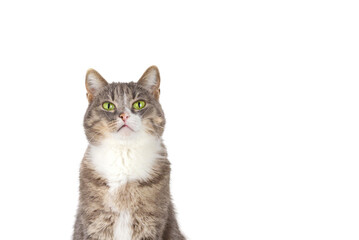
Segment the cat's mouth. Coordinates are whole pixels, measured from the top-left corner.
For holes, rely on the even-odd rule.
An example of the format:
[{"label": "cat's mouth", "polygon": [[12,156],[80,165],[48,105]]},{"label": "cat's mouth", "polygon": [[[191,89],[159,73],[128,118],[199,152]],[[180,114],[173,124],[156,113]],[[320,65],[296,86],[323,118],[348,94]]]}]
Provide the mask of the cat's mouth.
[{"label": "cat's mouth", "polygon": [[117,132],[118,132],[123,129],[126,128],[130,129],[131,131],[135,131],[133,129],[126,124],[123,125],[119,128]]}]

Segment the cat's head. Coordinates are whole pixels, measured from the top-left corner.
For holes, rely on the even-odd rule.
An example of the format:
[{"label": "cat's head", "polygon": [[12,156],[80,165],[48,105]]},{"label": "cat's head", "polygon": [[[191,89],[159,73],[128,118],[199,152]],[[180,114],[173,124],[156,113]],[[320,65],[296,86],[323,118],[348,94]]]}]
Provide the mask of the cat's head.
[{"label": "cat's head", "polygon": [[84,126],[86,135],[89,142],[93,144],[101,143],[101,141],[109,137],[123,141],[129,141],[139,139],[145,136],[161,137],[163,133],[165,122],[164,114],[161,106],[159,102],[160,87],[160,76],[157,66],[150,66],[137,82],[121,83],[108,83],[99,73],[92,69],[88,70],[86,77],[86,86],[89,105],[84,118]]}]

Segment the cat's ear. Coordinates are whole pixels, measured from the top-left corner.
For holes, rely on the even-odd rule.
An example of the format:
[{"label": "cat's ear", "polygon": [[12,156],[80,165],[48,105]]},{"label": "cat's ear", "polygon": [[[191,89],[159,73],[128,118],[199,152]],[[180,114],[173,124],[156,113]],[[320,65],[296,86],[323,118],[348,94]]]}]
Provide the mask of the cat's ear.
[{"label": "cat's ear", "polygon": [[139,80],[138,83],[151,92],[153,95],[157,100],[159,99],[160,91],[160,76],[158,68],[156,66],[152,66],[148,68]]},{"label": "cat's ear", "polygon": [[98,93],[100,89],[109,84],[107,82],[96,70],[92,69],[89,69],[86,74],[86,81],[87,97],[89,102],[91,102],[96,94]]}]

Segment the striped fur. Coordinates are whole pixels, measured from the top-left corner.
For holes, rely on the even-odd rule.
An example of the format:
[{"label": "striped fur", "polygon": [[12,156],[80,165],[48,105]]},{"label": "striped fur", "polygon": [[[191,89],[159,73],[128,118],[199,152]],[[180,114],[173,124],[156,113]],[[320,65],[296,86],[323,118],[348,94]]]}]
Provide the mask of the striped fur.
[{"label": "striped fur", "polygon": [[[86,82],[87,94],[89,105],[84,118],[85,133],[89,142],[89,146],[82,161],[80,171],[80,194],[79,205],[74,230],[73,240],[79,240],[92,239],[105,240],[185,240],[184,236],[180,232],[176,219],[170,195],[170,164],[167,158],[167,152],[162,140],[162,136],[165,124],[165,117],[159,101],[160,76],[157,68],[152,65],[137,82],[108,84],[97,72],[91,69],[87,74]],[[132,106],[138,99],[146,102],[145,108],[136,111]],[[115,106],[114,111],[107,111],[102,108],[103,102],[112,102]],[[119,116],[122,112],[130,115],[127,122],[129,127],[121,128],[124,123]]]}]

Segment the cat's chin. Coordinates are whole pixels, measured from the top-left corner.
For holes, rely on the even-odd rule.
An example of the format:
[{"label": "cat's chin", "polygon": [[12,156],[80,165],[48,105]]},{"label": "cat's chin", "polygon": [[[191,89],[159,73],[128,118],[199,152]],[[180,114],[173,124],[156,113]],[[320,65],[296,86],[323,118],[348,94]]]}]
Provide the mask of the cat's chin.
[{"label": "cat's chin", "polygon": [[117,131],[112,133],[110,136],[113,140],[122,141],[128,142],[128,141],[132,142],[133,141],[138,141],[138,138],[141,138],[142,132],[143,131],[135,131],[129,127],[123,127]]},{"label": "cat's chin", "polygon": [[124,126],[120,128],[117,133],[119,136],[126,137],[130,137],[136,133],[131,129],[131,128],[127,126]]},{"label": "cat's chin", "polygon": [[108,134],[102,139],[98,142],[102,145],[105,144],[142,144],[150,142],[157,142],[159,138],[153,135],[152,135],[141,129],[137,130],[138,131],[133,131],[129,129],[124,128],[119,131],[110,133]]}]

